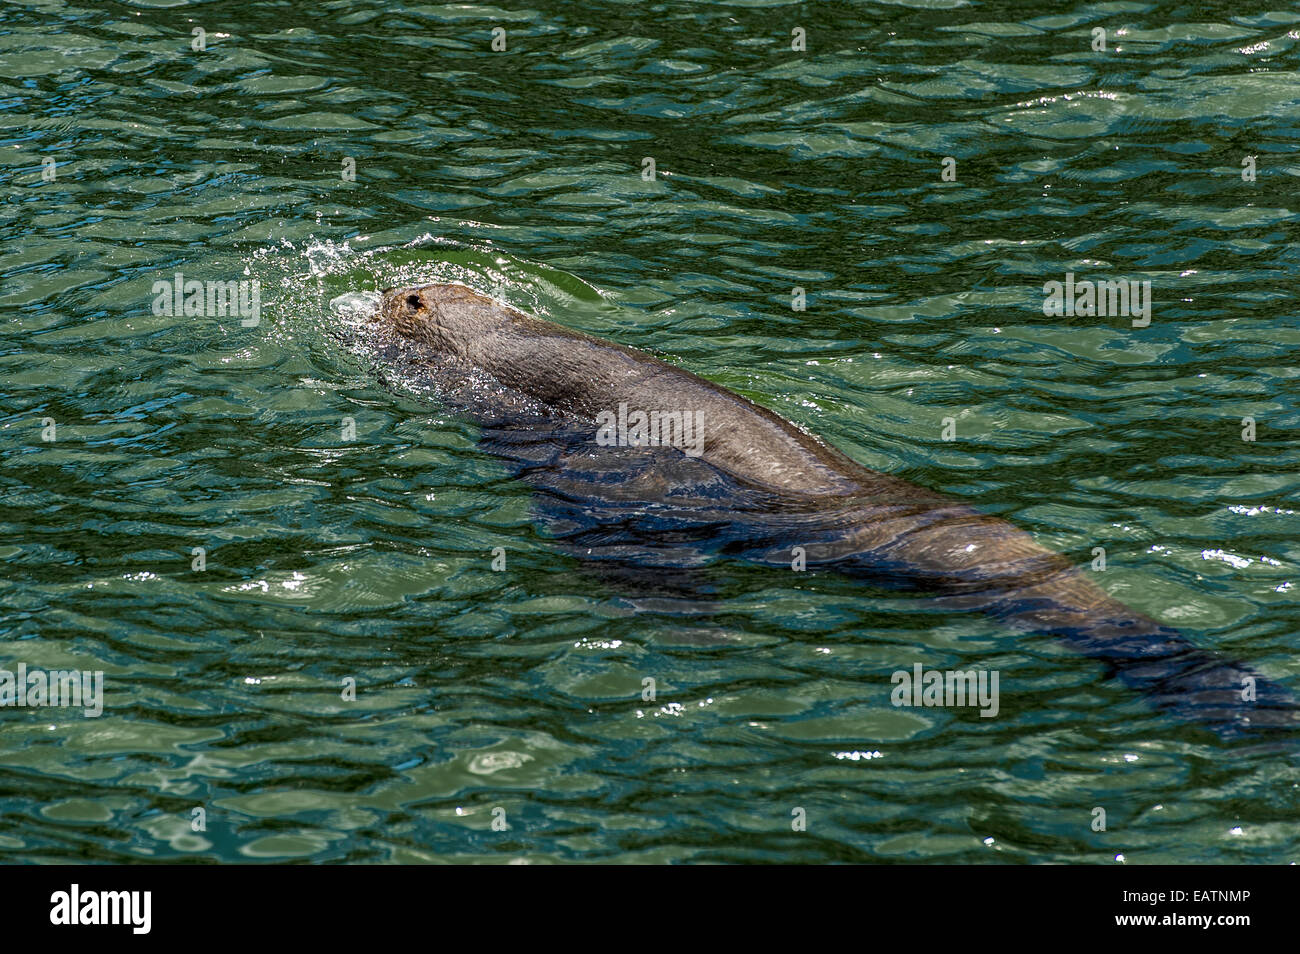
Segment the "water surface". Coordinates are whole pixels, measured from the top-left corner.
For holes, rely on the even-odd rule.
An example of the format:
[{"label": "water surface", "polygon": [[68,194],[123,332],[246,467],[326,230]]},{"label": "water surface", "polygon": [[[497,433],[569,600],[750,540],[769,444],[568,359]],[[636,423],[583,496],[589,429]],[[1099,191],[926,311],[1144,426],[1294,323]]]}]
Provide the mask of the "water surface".
[{"label": "water surface", "polygon": [[[666,357],[774,409],[872,467],[971,500],[1086,565],[1105,547],[1104,588],[1130,605],[1296,689],[1300,476],[1296,299],[1300,12],[1220,2],[1035,4],[949,0],[809,4],[581,2],[511,7],[359,0],[317,3],[48,0],[0,9],[0,608],[0,665],[105,671],[106,712],[97,720],[68,709],[0,709],[0,857],[7,861],[1272,862],[1300,861],[1298,763],[1173,722],[1052,641],[837,577],[719,563],[702,570],[710,595],[596,577],[550,543],[530,512],[529,491],[478,446],[476,430],[347,347],[354,296],[399,283],[464,280],[548,319]],[[1001,712],[893,708],[889,674],[915,665],[1001,672]],[[1152,321],[1043,315],[1043,284],[1066,276],[1152,282]],[[153,314],[153,285],[178,273],[202,281],[259,281],[261,320]]]}]

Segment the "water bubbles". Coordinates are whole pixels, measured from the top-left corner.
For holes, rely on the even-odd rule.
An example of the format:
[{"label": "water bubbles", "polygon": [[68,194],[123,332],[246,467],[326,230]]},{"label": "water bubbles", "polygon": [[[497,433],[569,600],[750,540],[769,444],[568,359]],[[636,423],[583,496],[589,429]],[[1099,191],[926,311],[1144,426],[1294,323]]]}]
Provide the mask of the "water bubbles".
[{"label": "water bubbles", "polygon": [[312,243],[304,252],[313,276],[321,277],[331,273],[339,265],[353,254],[349,244],[345,242],[340,244],[329,241]]},{"label": "water bubbles", "polygon": [[330,300],[329,309],[331,313],[345,319],[356,320],[367,320],[375,315],[380,304],[381,296],[378,291],[368,290],[358,290],[345,293]]}]

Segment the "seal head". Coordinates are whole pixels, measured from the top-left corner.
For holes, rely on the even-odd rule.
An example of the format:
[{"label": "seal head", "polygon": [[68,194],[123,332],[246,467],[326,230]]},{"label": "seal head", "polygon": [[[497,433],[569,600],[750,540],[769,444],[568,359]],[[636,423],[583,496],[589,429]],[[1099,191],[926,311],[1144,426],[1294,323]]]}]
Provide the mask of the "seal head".
[{"label": "seal head", "polygon": [[453,283],[385,289],[382,293],[380,308],[375,320],[383,323],[404,337],[425,343],[441,352],[465,357],[473,351],[473,342],[498,331],[509,319],[509,314],[499,303],[467,286]]}]

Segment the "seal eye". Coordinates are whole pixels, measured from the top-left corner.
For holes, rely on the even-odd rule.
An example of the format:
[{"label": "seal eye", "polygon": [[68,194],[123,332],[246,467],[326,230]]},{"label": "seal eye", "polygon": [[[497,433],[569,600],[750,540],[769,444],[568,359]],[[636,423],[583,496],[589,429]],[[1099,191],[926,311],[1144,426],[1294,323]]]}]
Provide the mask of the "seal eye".
[{"label": "seal eye", "polygon": [[418,311],[420,307],[421,303],[419,296],[413,294],[406,297],[406,304],[411,311]]}]

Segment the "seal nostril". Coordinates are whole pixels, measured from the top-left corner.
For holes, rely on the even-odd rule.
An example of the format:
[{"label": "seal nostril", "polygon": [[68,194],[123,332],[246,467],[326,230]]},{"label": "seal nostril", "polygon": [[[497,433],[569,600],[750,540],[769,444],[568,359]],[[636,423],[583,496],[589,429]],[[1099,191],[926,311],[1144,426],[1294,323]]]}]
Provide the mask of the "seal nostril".
[{"label": "seal nostril", "polygon": [[418,310],[421,303],[419,296],[413,294],[406,297],[406,303],[411,310]]}]

